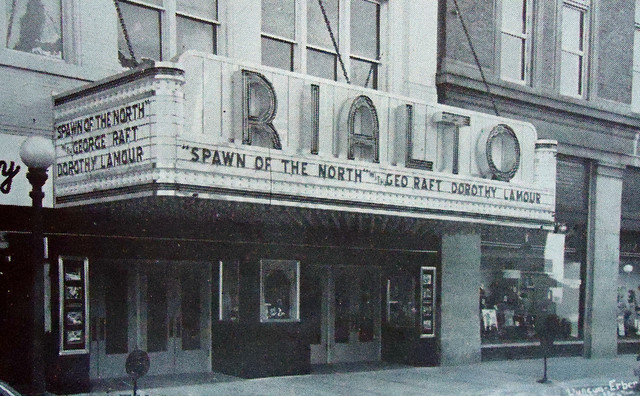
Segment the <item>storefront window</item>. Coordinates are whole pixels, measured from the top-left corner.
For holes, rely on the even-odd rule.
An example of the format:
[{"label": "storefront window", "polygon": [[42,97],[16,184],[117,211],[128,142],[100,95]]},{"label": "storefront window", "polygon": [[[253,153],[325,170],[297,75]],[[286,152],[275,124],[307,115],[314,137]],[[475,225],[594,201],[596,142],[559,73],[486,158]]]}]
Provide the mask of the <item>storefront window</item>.
[{"label": "storefront window", "polygon": [[617,335],[619,339],[640,339],[640,247],[637,241],[639,236],[637,233],[624,233],[621,237],[621,250],[619,268],[617,306]]},{"label": "storefront window", "polygon": [[482,342],[486,344],[528,341],[538,341],[538,335],[536,330],[540,320],[549,315],[557,315],[560,323],[558,339],[570,340],[579,338],[580,276],[580,263],[565,259],[565,234],[522,231],[502,235],[496,234],[483,241],[483,256],[481,264],[481,286],[479,292],[479,304]]},{"label": "storefront window", "polygon": [[295,261],[277,260],[261,260],[261,322],[274,322],[299,321],[299,262]]},{"label": "storefront window", "polygon": [[622,217],[620,239],[620,253],[618,283],[617,314],[617,335],[619,340],[640,340],[640,204],[640,169],[631,167],[624,170],[622,197]]},{"label": "storefront window", "polygon": [[220,281],[219,288],[219,320],[237,322],[239,319],[239,262],[236,260],[233,261],[223,262],[219,262],[219,277]]}]

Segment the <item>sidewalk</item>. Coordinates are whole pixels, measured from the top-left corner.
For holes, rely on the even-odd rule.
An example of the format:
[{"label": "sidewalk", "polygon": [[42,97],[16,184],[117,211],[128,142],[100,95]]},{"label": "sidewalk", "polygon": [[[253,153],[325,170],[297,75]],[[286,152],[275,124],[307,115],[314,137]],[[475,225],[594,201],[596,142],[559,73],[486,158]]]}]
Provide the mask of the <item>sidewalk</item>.
[{"label": "sidewalk", "polygon": [[[207,375],[210,381],[202,384],[202,379],[181,386],[145,385],[145,378],[140,380],[138,395],[150,396],[165,395],[273,395],[281,396],[294,395],[581,395],[611,395],[634,394],[627,388],[637,380],[632,370],[639,366],[635,355],[623,355],[613,358],[602,359],[564,358],[549,358],[548,363],[548,378],[552,383],[542,384],[536,383],[543,375],[543,363],[541,359],[488,362],[463,366],[418,368],[402,366],[369,367],[367,371],[351,371],[284,377],[273,377],[248,380],[216,374]],[[127,390],[120,390],[96,392],[90,395],[132,395],[132,386]]]}]

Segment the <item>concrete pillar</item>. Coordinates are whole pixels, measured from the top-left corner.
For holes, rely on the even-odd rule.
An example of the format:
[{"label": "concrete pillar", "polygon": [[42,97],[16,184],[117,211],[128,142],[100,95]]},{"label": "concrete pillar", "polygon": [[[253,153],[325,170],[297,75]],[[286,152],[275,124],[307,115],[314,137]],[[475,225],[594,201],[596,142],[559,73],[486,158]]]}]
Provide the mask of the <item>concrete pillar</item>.
[{"label": "concrete pillar", "polygon": [[446,366],[475,363],[481,360],[480,322],[478,309],[479,305],[480,272],[481,252],[481,237],[479,233],[465,232],[460,232],[453,234],[445,234],[442,238],[442,260],[441,303],[441,365]]},{"label": "concrete pillar", "polygon": [[584,348],[585,357],[611,357],[617,354],[616,322],[617,306],[617,280],[618,276],[622,181],[623,169],[612,165],[600,163],[596,168],[595,173],[592,177],[593,182],[590,191],[590,203],[586,285]]}]

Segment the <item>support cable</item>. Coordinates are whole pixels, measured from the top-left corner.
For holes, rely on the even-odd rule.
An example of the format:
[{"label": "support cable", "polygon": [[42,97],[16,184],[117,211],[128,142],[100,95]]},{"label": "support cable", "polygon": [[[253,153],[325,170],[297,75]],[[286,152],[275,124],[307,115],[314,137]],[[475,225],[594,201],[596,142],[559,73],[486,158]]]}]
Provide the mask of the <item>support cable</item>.
[{"label": "support cable", "polygon": [[128,33],[124,19],[119,5],[118,0],[113,0],[114,5],[116,9],[120,24],[125,40],[127,44],[128,50],[132,60],[134,67],[137,67],[139,64],[135,56],[134,52]]},{"label": "support cable", "polygon": [[[380,64],[376,63],[371,63],[371,65],[365,82],[364,87],[366,89],[372,76],[374,67],[375,67]],[[381,57],[379,54],[376,59],[377,62],[379,62],[381,58]],[[377,88],[372,86],[373,89]]]},{"label": "support cable", "polygon": [[351,84],[340,52],[328,17],[322,0],[318,0],[318,3],[321,9],[322,14],[332,42],[334,49],[335,50],[345,79],[348,84]]},{"label": "support cable", "polygon": [[453,0],[456,10],[458,16],[460,21],[467,40],[476,64],[478,68],[487,93],[490,99],[496,116],[500,116],[493,94],[491,93],[489,85],[486,79],[481,65],[478,57],[475,50],[469,33],[467,29],[460,10],[457,0]]}]

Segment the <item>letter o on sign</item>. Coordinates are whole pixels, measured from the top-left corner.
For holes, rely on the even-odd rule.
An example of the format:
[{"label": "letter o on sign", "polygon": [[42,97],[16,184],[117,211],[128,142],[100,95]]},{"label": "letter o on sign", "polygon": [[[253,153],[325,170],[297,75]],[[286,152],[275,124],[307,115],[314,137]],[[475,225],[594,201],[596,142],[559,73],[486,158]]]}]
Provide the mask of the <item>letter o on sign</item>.
[{"label": "letter o on sign", "polygon": [[483,133],[478,142],[478,155],[477,159],[481,170],[485,175],[491,175],[493,179],[503,181],[510,181],[518,171],[520,164],[520,145],[514,130],[506,124],[499,124],[494,127],[487,133]]}]

